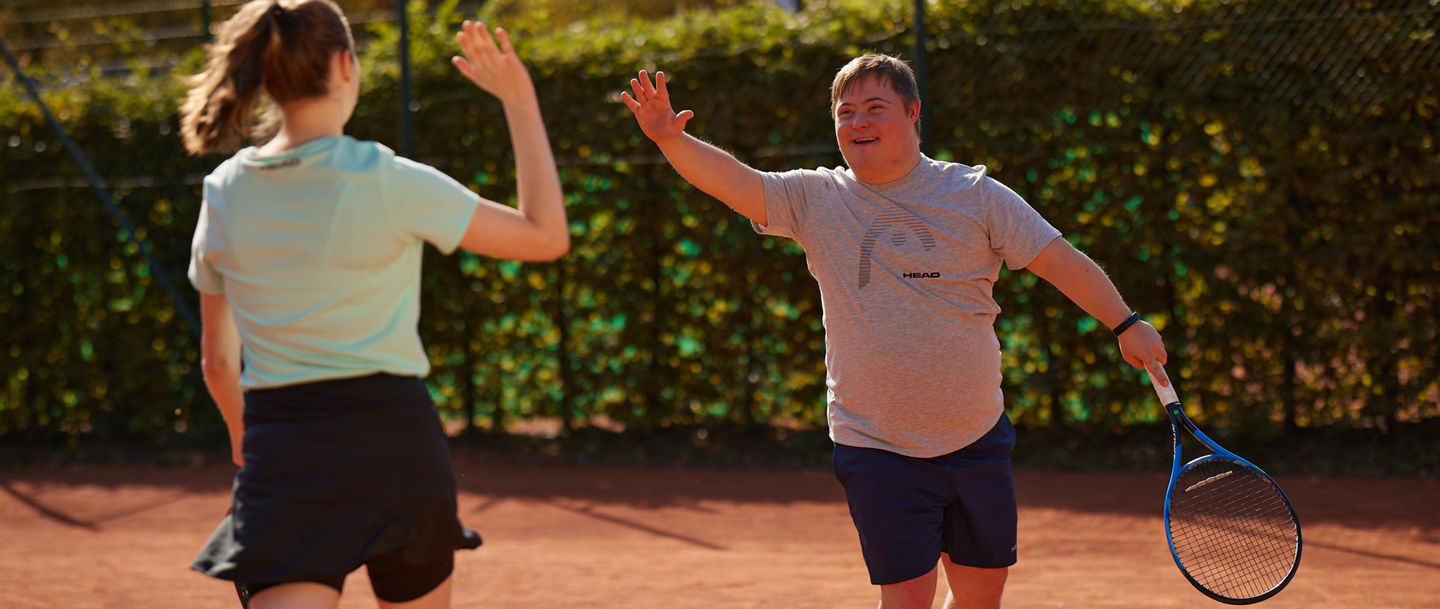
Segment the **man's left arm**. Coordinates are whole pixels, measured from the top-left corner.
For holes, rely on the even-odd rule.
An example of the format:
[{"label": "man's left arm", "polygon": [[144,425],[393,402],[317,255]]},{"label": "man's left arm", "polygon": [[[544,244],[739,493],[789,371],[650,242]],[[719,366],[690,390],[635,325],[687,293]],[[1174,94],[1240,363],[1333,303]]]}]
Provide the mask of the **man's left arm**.
[{"label": "man's left arm", "polygon": [[[1132,313],[1111,280],[1097,264],[1062,237],[1056,237],[1025,267],[1054,286],[1084,311],[1112,329],[1124,323]],[[1144,369],[1149,361],[1157,361],[1163,365],[1167,360],[1167,354],[1158,331],[1144,320],[1139,320],[1120,332],[1118,339],[1123,359],[1136,368]]]}]

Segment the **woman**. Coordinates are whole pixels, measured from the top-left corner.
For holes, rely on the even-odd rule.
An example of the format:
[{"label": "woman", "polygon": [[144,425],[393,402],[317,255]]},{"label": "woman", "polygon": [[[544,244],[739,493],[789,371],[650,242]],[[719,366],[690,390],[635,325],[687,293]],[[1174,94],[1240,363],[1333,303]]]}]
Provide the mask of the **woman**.
[{"label": "woman", "polygon": [[464,56],[451,60],[460,73],[502,102],[516,157],[518,209],[483,199],[433,168],[405,159],[376,143],[357,141],[342,134],[359,96],[359,71],[349,24],[331,0],[253,0],[220,27],[206,71],[196,76],[182,108],[182,137],[190,154],[234,151],[252,132],[261,95],[271,100],[279,131],[262,146],[242,148],[204,180],[204,199],[193,243],[189,279],[201,293],[203,370],[207,386],[227,422],[237,472],[232,510],[194,561],[193,568],[250,592],[250,607],[336,607],[346,574],[365,564],[380,607],[449,607],[454,550],[478,547],[480,538],[457,520],[455,479],[435,408],[421,379],[430,368],[417,331],[421,255],[426,241],[447,254],[459,247],[478,254],[524,260],[553,260],[568,251],[569,237],[558,177],[533,85],[504,31],[466,22],[456,37]]}]

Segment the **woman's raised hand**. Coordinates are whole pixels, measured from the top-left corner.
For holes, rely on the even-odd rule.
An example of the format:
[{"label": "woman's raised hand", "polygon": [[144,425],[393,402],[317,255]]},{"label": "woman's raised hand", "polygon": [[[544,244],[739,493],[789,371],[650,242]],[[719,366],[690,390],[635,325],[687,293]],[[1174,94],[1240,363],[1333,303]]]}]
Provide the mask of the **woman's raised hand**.
[{"label": "woman's raised hand", "polygon": [[452,64],[467,78],[484,90],[497,98],[504,104],[534,100],[536,96],[533,83],[526,69],[517,56],[506,31],[502,28],[496,28],[493,36],[483,23],[477,23],[466,20],[462,25],[461,31],[456,34],[456,39],[464,56],[452,56]]}]

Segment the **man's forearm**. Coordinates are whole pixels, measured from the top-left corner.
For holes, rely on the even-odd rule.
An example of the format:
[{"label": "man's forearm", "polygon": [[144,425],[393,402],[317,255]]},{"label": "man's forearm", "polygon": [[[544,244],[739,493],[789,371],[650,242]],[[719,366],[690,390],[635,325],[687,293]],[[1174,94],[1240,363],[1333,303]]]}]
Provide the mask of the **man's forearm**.
[{"label": "man's forearm", "polygon": [[766,224],[763,181],[759,172],[742,163],[731,154],[686,133],[659,144],[660,149],[674,169],[689,183],[757,223]]},{"label": "man's forearm", "polygon": [[1057,238],[1030,265],[1031,270],[1050,283],[1084,311],[1111,328],[1121,323],[1131,312],[1111,280],[1097,264],[1062,238]]}]

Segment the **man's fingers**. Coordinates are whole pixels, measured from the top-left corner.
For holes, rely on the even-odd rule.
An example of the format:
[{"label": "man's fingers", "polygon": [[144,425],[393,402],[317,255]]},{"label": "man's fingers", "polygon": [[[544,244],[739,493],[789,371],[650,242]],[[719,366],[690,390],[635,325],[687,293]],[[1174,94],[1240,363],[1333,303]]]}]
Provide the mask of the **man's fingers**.
[{"label": "man's fingers", "polygon": [[1146,362],[1141,366],[1136,366],[1145,368],[1161,387],[1166,387],[1170,386],[1170,381],[1166,372],[1163,367],[1162,363],[1157,359],[1152,358]]},{"label": "man's fingers", "polygon": [[640,104],[631,97],[629,93],[625,92],[621,92],[621,101],[634,113],[638,112],[640,108]]},{"label": "man's fingers", "polygon": [[647,97],[655,94],[655,89],[646,70],[641,70],[639,73],[639,79],[642,89],[642,91]]},{"label": "man's fingers", "polygon": [[658,95],[663,97],[668,95],[666,85],[667,79],[665,73],[662,71],[657,71],[655,81],[655,87]]},{"label": "man's fingers", "polygon": [[678,130],[681,134],[684,132],[689,120],[694,117],[694,113],[689,110],[683,110],[673,118],[673,123],[678,123]]}]

